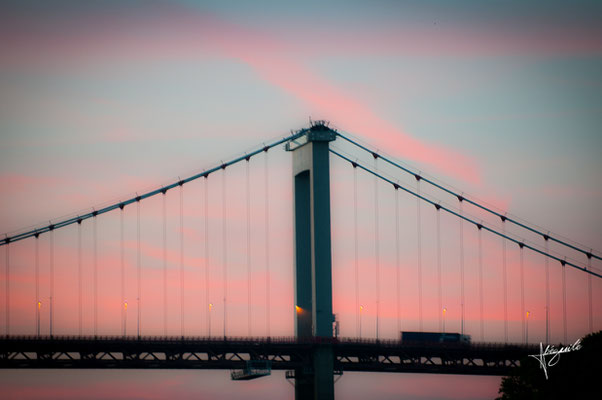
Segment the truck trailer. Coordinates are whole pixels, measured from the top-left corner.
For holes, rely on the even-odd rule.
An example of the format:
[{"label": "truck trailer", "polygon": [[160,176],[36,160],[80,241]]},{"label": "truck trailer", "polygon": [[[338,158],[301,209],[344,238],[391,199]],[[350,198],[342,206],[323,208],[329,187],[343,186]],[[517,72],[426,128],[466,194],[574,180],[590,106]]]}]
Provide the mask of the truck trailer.
[{"label": "truck trailer", "polygon": [[411,332],[401,331],[401,342],[405,344],[414,343],[418,344],[431,343],[447,343],[470,344],[471,340],[470,335],[463,335],[459,333],[430,332]]}]

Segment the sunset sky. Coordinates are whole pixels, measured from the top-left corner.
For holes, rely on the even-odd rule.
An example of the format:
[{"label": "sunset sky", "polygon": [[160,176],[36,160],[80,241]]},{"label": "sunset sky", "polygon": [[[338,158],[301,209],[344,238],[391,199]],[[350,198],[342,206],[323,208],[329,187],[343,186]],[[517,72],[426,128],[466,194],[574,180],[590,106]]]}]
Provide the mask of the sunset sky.
[{"label": "sunset sky", "polygon": [[[0,233],[9,235],[124,200],[217,165],[309,125],[309,120],[326,119],[340,132],[467,196],[598,254],[602,247],[602,39],[602,6],[599,2],[523,1],[332,1],[328,2],[162,1],[3,1],[0,12]],[[214,304],[211,334],[223,334],[223,253],[228,253],[228,336],[266,336],[266,193],[269,199],[270,333],[275,336],[293,336],[293,264],[291,155],[279,146],[250,160],[251,281],[247,274],[246,163],[184,185],[185,334],[207,335],[207,299]],[[14,398],[166,398],[248,398],[249,391],[262,398],[294,398],[282,372],[248,383],[230,382],[227,371],[103,371],[22,371],[0,372],[0,389]],[[395,192],[391,185],[378,183],[381,337],[397,339],[401,330],[418,330],[416,198],[398,193],[400,242],[395,244]],[[344,337],[358,337],[356,323],[353,168],[332,156],[333,306]],[[335,386],[339,398],[482,399],[495,397],[501,378],[348,373]],[[464,224],[466,331],[476,341],[504,341],[501,239],[483,233],[485,338],[479,337],[478,240],[476,227]],[[142,202],[142,334],[163,335],[163,200],[160,195]],[[97,218],[99,281],[99,335],[121,334],[120,213],[116,211]],[[376,308],[374,179],[358,170],[358,254],[363,337],[375,338]],[[72,226],[54,232],[55,334],[78,334],[78,227]],[[35,238],[10,245],[11,334],[35,334]],[[442,291],[447,331],[460,332],[460,222],[445,213],[441,215]],[[180,188],[165,195],[167,217],[168,335],[180,335]],[[436,212],[432,206],[421,205],[421,220],[424,330],[437,332],[439,317],[436,272]],[[525,309],[530,310],[529,337],[534,344],[545,339],[545,277],[543,256],[524,251]],[[574,341],[588,332],[587,275],[566,268],[568,341]],[[136,205],[123,211],[128,335],[136,332]],[[93,333],[93,221],[82,223],[83,334]],[[522,341],[518,245],[507,244],[509,342]],[[48,234],[39,237],[41,322],[43,335],[48,333],[50,243]],[[550,261],[552,342],[563,341],[560,263]],[[602,330],[602,279],[593,278],[594,330]],[[373,158],[338,139],[331,146],[373,168]],[[379,171],[415,191],[415,178],[380,164]],[[458,210],[458,200],[421,184],[422,194]],[[507,225],[508,233],[543,250],[543,239]],[[465,205],[464,213],[502,231],[501,222]],[[586,256],[551,245],[553,253],[586,267]],[[400,253],[400,326],[397,320],[397,247]],[[223,238],[223,192],[226,196],[226,242]],[[2,288],[0,334],[4,333],[4,294]],[[205,233],[205,190],[208,194],[208,237]],[[0,251],[4,289],[5,245]],[[250,333],[248,321],[249,286],[251,302]],[[602,263],[594,261],[593,266],[600,274]]]}]

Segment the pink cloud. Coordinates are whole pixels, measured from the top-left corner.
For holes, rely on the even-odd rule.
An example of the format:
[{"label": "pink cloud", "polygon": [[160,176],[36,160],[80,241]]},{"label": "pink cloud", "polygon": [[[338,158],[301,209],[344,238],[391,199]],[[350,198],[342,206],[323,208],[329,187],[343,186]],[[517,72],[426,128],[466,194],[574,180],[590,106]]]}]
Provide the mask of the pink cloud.
[{"label": "pink cloud", "polygon": [[261,58],[252,56],[245,59],[249,64],[256,68],[263,78],[306,102],[316,111],[332,120],[338,126],[344,129],[369,135],[376,146],[399,157],[425,163],[431,165],[440,172],[447,173],[472,183],[478,183],[481,179],[475,162],[471,158],[461,154],[457,151],[421,141],[409,135],[377,115],[374,111],[357,99],[353,98],[324,79],[313,73],[306,67],[302,67],[300,63],[279,59]]},{"label": "pink cloud", "polygon": [[12,192],[20,192],[32,190],[32,187],[45,186],[51,186],[69,183],[65,179],[54,176],[50,177],[49,176],[37,175],[35,176],[22,174],[11,173],[0,175],[0,187],[3,191]]},{"label": "pink cloud", "polygon": [[[88,26],[77,35],[67,38],[61,35],[59,40],[50,33],[49,37],[19,37],[17,47],[14,42],[4,44],[8,53],[25,53],[25,57],[39,57],[33,49],[41,46],[38,40],[51,41],[53,54],[59,53],[72,60],[88,61],[87,57],[97,57],[91,54],[119,55],[120,59],[174,56],[179,57],[208,52],[216,56],[226,56],[247,63],[267,82],[280,88],[306,104],[315,112],[330,119],[339,127],[370,136],[376,145],[398,156],[432,165],[440,172],[448,173],[469,182],[479,182],[480,176],[476,163],[469,157],[455,150],[419,140],[381,117],[366,104],[312,71],[289,51],[290,44],[258,31],[229,23],[207,14],[187,13],[178,8],[168,10],[160,9],[168,15],[147,15],[135,24],[133,29],[124,30],[124,21],[106,21],[92,18]],[[158,20],[169,28],[165,34],[158,37],[152,27]],[[109,140],[126,140],[113,131],[107,134]],[[82,48],[96,47],[96,52],[81,52]],[[127,140],[137,136],[129,134]]]}]

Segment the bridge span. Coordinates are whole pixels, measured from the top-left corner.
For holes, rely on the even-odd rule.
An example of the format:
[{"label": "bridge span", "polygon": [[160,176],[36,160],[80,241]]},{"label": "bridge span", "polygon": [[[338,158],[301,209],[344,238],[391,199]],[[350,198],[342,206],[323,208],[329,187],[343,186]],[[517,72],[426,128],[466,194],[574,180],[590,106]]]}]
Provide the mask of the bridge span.
[{"label": "bridge span", "polygon": [[520,366],[520,360],[530,354],[536,354],[539,350],[536,345],[485,343],[475,343],[468,345],[450,343],[436,344],[406,344],[393,340],[362,340],[345,338],[326,340],[318,338],[303,340],[292,337],[262,338],[229,337],[223,338],[140,337],[142,338],[56,336],[52,337],[17,336],[0,339],[0,368],[20,369],[24,368],[41,369],[104,369],[109,368],[132,369],[223,369],[228,370],[243,369],[248,360],[268,360],[272,369],[292,371],[286,375],[294,378],[294,371],[312,365],[312,355],[317,348],[331,348],[334,356],[334,369],[338,374],[346,371],[369,372],[492,375],[508,375],[514,367]]}]

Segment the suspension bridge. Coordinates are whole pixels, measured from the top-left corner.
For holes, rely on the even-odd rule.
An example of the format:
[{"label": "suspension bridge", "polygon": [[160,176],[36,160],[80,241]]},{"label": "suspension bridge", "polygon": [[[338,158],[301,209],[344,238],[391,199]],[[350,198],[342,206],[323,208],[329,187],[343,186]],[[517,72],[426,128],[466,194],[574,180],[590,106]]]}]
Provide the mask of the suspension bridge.
[{"label": "suspension bridge", "polygon": [[[8,233],[0,240],[4,253],[4,336],[0,341],[0,368],[230,369],[234,380],[252,379],[268,374],[271,369],[287,370],[286,377],[294,384],[296,398],[334,398],[334,382],[346,371],[437,373],[444,374],[506,375],[527,355],[538,353],[539,343],[566,343],[595,330],[594,292],[601,276],[601,253],[500,211],[355,139],[321,121],[203,171],[127,199],[18,232]],[[293,244],[291,257],[284,266],[272,262],[274,209],[291,207],[293,224],[285,240]],[[270,184],[269,154],[283,149],[292,156],[291,196],[272,196],[276,191]],[[579,298],[574,301],[587,308],[587,321],[574,321],[567,304],[567,280]],[[228,208],[228,172],[243,165],[233,198],[243,206]],[[292,272],[284,292],[289,294],[290,304],[275,294],[274,276],[286,269]],[[489,282],[493,282],[502,294],[492,318]],[[294,324],[294,335],[277,335],[272,332],[286,320]],[[198,191],[185,212],[185,188],[196,185]],[[250,164],[257,158],[263,158],[263,180]],[[170,207],[169,193],[178,191],[177,205]],[[342,195],[338,180],[352,182]],[[330,166],[335,163],[340,171],[335,179]],[[330,222],[344,218],[342,229]],[[144,206],[155,211],[143,218]],[[111,233],[99,234],[99,223]],[[533,314],[538,315],[537,329],[533,329]],[[533,276],[543,285],[528,284]],[[403,333],[415,335],[413,340],[404,339]],[[261,199],[255,186],[265,189]],[[345,244],[336,243],[338,237],[345,237]],[[193,239],[184,238],[192,229]]]}]

